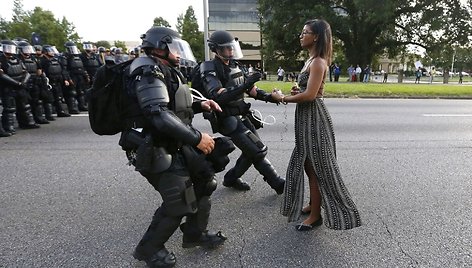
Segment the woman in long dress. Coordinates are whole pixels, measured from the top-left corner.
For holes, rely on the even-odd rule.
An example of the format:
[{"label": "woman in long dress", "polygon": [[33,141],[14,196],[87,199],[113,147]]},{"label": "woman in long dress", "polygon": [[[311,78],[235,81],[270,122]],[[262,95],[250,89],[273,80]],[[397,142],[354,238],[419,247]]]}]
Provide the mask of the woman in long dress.
[{"label": "woman in long dress", "polygon": [[[285,104],[290,102],[297,103],[295,114],[295,146],[287,169],[284,200],[280,211],[290,222],[298,220],[302,213],[310,215],[303,221],[295,226],[297,231],[308,231],[322,224],[321,207],[323,207],[325,213],[324,220],[326,226],[333,229],[341,230],[350,229],[361,225],[360,215],[351,197],[342,180],[336,158],[335,139],[331,119],[323,100],[324,82],[327,69],[331,63],[332,49],[332,38],[330,25],[325,20],[311,20],[306,22],[300,36],[301,47],[309,51],[309,57],[300,73],[298,80],[298,87],[292,88],[291,95],[279,96],[281,102]],[[304,171],[309,179],[310,203],[302,209],[302,205],[304,198]]]}]

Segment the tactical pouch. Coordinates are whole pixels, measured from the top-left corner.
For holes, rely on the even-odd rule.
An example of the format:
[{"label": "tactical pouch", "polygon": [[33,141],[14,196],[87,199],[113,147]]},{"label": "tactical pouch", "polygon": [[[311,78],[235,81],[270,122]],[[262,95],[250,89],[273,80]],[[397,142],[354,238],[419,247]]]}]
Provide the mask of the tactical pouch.
[{"label": "tactical pouch", "polygon": [[144,173],[148,173],[153,174],[160,173],[166,170],[171,166],[172,162],[172,156],[162,147],[154,147],[153,144],[151,135],[147,134],[145,138],[143,143],[137,148],[137,152],[135,170]]},{"label": "tactical pouch", "polygon": [[214,138],[215,142],[215,146],[213,151],[208,155],[206,156],[207,160],[211,162],[214,172],[218,173],[219,172],[223,171],[230,160],[228,156],[231,152],[235,150],[235,147],[233,143],[229,137],[216,137],[218,138]]},{"label": "tactical pouch", "polygon": [[251,123],[252,123],[256,130],[257,129],[263,128],[263,124],[261,118],[260,118],[251,110],[247,115],[247,117]]},{"label": "tactical pouch", "polygon": [[185,159],[186,165],[191,178],[194,179],[200,179],[207,180],[213,177],[214,172],[209,162],[205,159],[205,155],[199,152],[194,148],[188,145],[184,145],[181,149],[183,155]]},{"label": "tactical pouch", "polygon": [[212,130],[213,133],[217,133],[219,132],[218,125],[218,121],[215,113],[213,112],[203,112],[203,115],[204,119],[208,120],[210,123]]},{"label": "tactical pouch", "polygon": [[128,150],[137,150],[140,145],[144,142],[145,137],[143,133],[130,129],[132,130],[123,131],[120,138],[119,143],[123,150],[127,151]]}]

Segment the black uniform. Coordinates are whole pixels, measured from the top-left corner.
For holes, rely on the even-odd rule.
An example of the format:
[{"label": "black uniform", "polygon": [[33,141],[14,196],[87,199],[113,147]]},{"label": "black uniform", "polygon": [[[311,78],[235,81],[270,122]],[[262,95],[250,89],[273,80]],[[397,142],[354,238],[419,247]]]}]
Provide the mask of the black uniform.
[{"label": "black uniform", "polygon": [[92,52],[88,53],[83,51],[80,57],[82,61],[86,72],[87,72],[89,79],[89,85],[90,87],[93,83],[97,70],[102,64],[100,63],[98,55]]},{"label": "black uniform", "polygon": [[[249,76],[241,70],[239,63],[234,60],[230,60],[228,65],[224,64],[217,56],[214,60],[203,62],[200,68],[203,86],[208,97],[216,101],[221,107],[224,112],[216,114],[216,122],[212,123],[213,130],[231,138],[234,143],[242,152],[234,167],[225,174],[223,185],[241,190],[250,190],[249,184],[241,180],[241,177],[248,169],[252,164],[256,168],[266,182],[280,195],[283,191],[285,180],[279,176],[274,168],[266,157],[267,151],[267,146],[263,144],[256,130],[254,123],[258,125],[258,122],[253,120],[250,110],[250,104],[244,101],[244,95],[246,91],[252,89],[253,85],[260,77]],[[271,95],[257,88],[257,94],[256,99],[273,102]],[[221,88],[225,88],[224,92],[219,94],[217,93]]]},{"label": "black uniform", "polygon": [[71,114],[77,114],[81,111],[87,111],[85,99],[85,91],[88,87],[89,83],[89,77],[86,71],[83,63],[79,55],[66,53],[61,57],[59,59],[64,66],[65,66],[70,77],[71,84],[67,87],[63,91],[66,103]]},{"label": "black uniform", "polygon": [[31,98],[26,88],[25,81],[24,81],[27,74],[26,68],[22,62],[16,56],[12,55],[8,57],[3,54],[0,55],[1,68],[4,73],[0,82],[3,89],[2,100],[3,105],[2,120],[3,126],[5,130],[11,133],[15,133],[15,129],[14,125],[15,121],[15,111],[16,113],[16,117],[20,128],[38,128],[39,126],[34,121],[31,111],[31,107],[29,103]]},{"label": "black uniform", "polygon": [[[64,81],[69,79],[68,74],[64,67],[59,61],[57,57],[53,56],[43,56],[40,61],[41,68],[49,80],[49,84],[51,85],[51,89],[53,97],[53,103],[58,117],[67,117],[71,114],[66,113],[62,107],[63,93],[63,89]],[[52,109],[51,105],[45,105],[45,115],[48,120],[52,120]]]},{"label": "black uniform", "polygon": [[[207,228],[211,204],[210,196],[216,187],[214,172],[208,164],[207,159],[195,146],[199,144],[202,134],[191,126],[194,112],[201,112],[201,103],[192,103],[190,91],[183,76],[178,70],[162,65],[157,59],[146,56],[135,59],[130,66],[128,83],[128,94],[136,100],[129,108],[130,117],[127,121],[135,128],[143,128],[142,133],[132,129],[123,132],[120,142],[130,161],[136,168],[161,195],[163,202],[155,212],[151,224],[136,248],[134,255],[138,260],[145,260],[152,268],[164,263],[172,266],[175,261],[175,256],[166,250],[164,244],[179,226],[184,234],[182,247],[192,247],[197,245],[212,247],[222,243],[226,238],[220,233],[208,233]],[[183,216],[187,216],[185,223],[181,224]],[[227,159],[227,155],[234,147],[229,152],[225,152],[222,156]],[[137,148],[132,144],[140,144]]]},{"label": "black uniform", "polygon": [[[33,116],[35,122],[39,124],[48,124],[49,122],[44,116],[44,104],[51,104],[53,99],[48,87],[45,75],[43,74],[38,60],[30,56],[31,57],[20,57],[27,70],[30,75],[30,77],[27,82],[26,86],[31,97],[31,108]],[[39,72],[42,75],[38,75]]]}]

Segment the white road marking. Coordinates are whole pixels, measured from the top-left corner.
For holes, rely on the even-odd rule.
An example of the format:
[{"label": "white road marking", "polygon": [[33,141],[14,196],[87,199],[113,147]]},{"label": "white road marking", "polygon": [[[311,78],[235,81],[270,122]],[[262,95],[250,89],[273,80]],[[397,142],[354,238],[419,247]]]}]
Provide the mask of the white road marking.
[{"label": "white road marking", "polygon": [[423,114],[423,116],[428,117],[472,117],[472,114]]}]

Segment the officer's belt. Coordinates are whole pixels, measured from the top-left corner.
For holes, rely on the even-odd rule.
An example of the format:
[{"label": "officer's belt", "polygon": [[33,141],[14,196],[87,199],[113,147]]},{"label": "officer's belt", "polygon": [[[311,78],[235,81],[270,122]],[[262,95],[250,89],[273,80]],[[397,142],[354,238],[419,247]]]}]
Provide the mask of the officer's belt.
[{"label": "officer's belt", "polygon": [[237,115],[243,115],[248,113],[250,108],[250,104],[246,103],[242,100],[236,102],[232,102],[230,105],[226,105],[222,107],[222,112],[217,114],[220,117],[232,116]]}]

